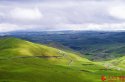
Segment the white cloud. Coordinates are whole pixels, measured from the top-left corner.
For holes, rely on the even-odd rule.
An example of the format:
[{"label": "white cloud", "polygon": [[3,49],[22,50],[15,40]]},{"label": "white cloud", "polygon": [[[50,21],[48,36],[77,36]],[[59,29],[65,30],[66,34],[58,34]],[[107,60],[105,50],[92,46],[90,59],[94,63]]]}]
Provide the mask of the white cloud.
[{"label": "white cloud", "polygon": [[12,31],[16,29],[19,29],[17,25],[5,23],[1,23],[3,24],[0,24],[0,32],[5,32]]},{"label": "white cloud", "polygon": [[[125,19],[125,6],[123,5],[118,4],[121,3],[125,4],[124,3],[123,1],[119,0],[119,3],[112,0],[109,1],[105,0],[97,1],[99,0],[59,0],[61,1],[56,0],[50,1],[52,0],[43,0],[39,1],[33,0],[29,0],[29,2],[26,2],[26,0],[21,1],[17,0],[12,1],[8,0],[8,2],[0,3],[0,32],[22,30],[32,30],[36,31],[43,30],[125,30],[125,20],[118,20],[121,19]],[[87,6],[90,5],[92,6]]]},{"label": "white cloud", "polygon": [[[125,23],[105,23],[101,24],[91,23],[88,23],[84,24],[69,24],[61,25],[57,25],[56,27],[60,27],[60,30],[63,30],[61,28],[68,30],[87,30],[100,31],[121,31],[125,30]],[[57,29],[58,29],[59,28],[57,28]]]},{"label": "white cloud", "polygon": [[34,9],[22,8],[16,8],[10,11],[10,13],[11,17],[17,20],[28,21],[38,20],[42,18],[43,16],[39,9],[35,8]]},{"label": "white cloud", "polygon": [[24,30],[31,29],[35,26],[31,25],[20,25],[8,23],[1,23],[0,26],[0,32],[8,32],[13,31]]},{"label": "white cloud", "polygon": [[31,31],[29,30],[40,31],[45,30],[49,31],[52,30],[50,31],[61,30],[86,30],[101,31],[125,31],[125,23],[108,23],[98,24],[92,23],[78,24],[64,24],[52,25],[54,26],[50,25],[50,27],[48,24],[47,28],[45,24],[45,26],[43,25],[20,25],[5,23],[1,23],[0,26],[0,32],[5,32],[14,31],[21,30],[25,30],[29,31],[27,30]]},{"label": "white cloud", "polygon": [[117,5],[119,6],[114,6],[110,8],[109,9],[109,14],[114,17],[120,19],[125,19],[125,6],[121,5]]},{"label": "white cloud", "polygon": [[0,12],[0,16],[4,16],[4,13]]}]

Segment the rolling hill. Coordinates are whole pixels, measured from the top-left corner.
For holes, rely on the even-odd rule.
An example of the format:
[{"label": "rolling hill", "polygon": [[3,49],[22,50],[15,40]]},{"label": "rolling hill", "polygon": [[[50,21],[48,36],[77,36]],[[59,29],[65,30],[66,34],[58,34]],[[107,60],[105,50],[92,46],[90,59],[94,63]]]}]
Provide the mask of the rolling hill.
[{"label": "rolling hill", "polygon": [[0,39],[0,82],[101,82],[101,79],[100,79],[102,75],[109,76],[115,76],[115,75],[119,76],[123,73],[125,73],[125,71],[124,70],[120,70],[114,69],[118,66],[114,66],[114,68],[108,68],[108,70],[104,64],[106,62],[93,62],[87,59],[75,54],[67,52],[54,48],[44,45],[34,43],[24,40],[16,38],[9,37],[7,38]]},{"label": "rolling hill", "polygon": [[125,54],[125,47],[124,49],[125,41],[125,32],[113,32],[95,31],[50,31],[32,32],[26,32],[21,31],[19,32],[14,32],[4,33],[5,37],[8,36],[16,37],[19,38],[27,40],[32,42],[44,44],[50,44],[50,46],[58,48],[62,50],[77,52],[83,54],[88,58],[91,60],[103,60],[112,59],[124,56]]},{"label": "rolling hill", "polygon": [[63,61],[60,63],[66,63],[71,59],[73,61],[81,61],[86,60],[84,61],[90,62],[90,61],[84,58],[82,58],[76,55],[71,53],[67,53],[61,50],[54,48],[43,45],[37,44],[27,41],[15,38],[4,38],[6,39],[1,39],[0,42],[0,46],[1,44],[0,48],[1,52],[0,50],[1,54],[0,52],[1,60],[3,57],[3,60],[5,56],[5,58],[9,57],[7,58],[12,58],[16,57],[14,58],[18,57],[16,58],[21,57],[19,58],[23,57],[21,58],[25,57],[23,58],[28,57],[34,57],[52,59],[52,61],[56,61],[56,59],[60,59],[60,61]]}]

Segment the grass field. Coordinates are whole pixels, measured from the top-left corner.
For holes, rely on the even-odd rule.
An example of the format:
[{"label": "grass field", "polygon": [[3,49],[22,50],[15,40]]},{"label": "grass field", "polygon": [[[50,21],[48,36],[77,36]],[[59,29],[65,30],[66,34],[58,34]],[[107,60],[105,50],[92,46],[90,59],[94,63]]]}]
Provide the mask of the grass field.
[{"label": "grass field", "polygon": [[[46,46],[46,45],[37,44],[23,40],[15,38],[5,38],[0,40],[0,82],[103,82],[101,81],[101,77],[102,75],[109,76],[121,76],[125,74],[124,65],[124,57],[123,57],[119,59],[107,61],[97,62],[93,62],[85,58],[79,56],[79,55],[67,52],[61,50]],[[117,62],[119,61],[121,62],[116,65],[117,64],[113,64]]]}]

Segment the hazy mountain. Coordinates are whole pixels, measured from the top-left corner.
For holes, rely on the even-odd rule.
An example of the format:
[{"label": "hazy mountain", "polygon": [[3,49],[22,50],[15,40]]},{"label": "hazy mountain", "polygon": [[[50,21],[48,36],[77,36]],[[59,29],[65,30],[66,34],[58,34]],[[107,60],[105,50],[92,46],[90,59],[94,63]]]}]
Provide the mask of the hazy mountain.
[{"label": "hazy mountain", "polygon": [[[125,52],[124,54],[125,37],[125,32],[107,32],[101,31],[103,32],[95,31],[53,31],[35,32],[23,32],[19,31],[21,32],[12,32],[4,34],[7,36],[11,36],[24,39],[32,42],[46,44],[55,44],[50,46],[52,46],[61,49],[61,48],[67,50],[71,50],[82,53],[83,54],[87,55],[88,58],[93,59],[109,59],[117,57],[124,56]],[[117,47],[119,49],[123,48],[122,51],[117,51]]]}]

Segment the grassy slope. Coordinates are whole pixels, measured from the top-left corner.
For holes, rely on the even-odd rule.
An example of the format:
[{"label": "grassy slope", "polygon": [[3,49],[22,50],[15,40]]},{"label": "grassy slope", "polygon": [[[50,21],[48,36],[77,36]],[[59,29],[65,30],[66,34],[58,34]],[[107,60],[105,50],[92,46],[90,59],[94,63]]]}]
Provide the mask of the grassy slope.
[{"label": "grassy slope", "polygon": [[108,61],[108,63],[114,66],[116,66],[122,70],[125,70],[125,56],[118,58]]},{"label": "grassy slope", "polygon": [[[41,45],[29,42],[24,40],[13,38],[8,38],[4,39],[1,39],[0,42],[0,82],[101,82],[100,78],[102,74],[103,75],[122,75],[120,74],[125,72],[123,71],[117,71],[116,69],[108,70],[101,70],[99,69],[104,69],[104,67],[102,63],[100,63],[92,62],[84,58],[82,58],[77,55],[70,53],[65,52],[55,48],[44,46],[46,45]],[[43,58],[44,56],[48,58]],[[57,57],[54,56],[59,56]]]}]

